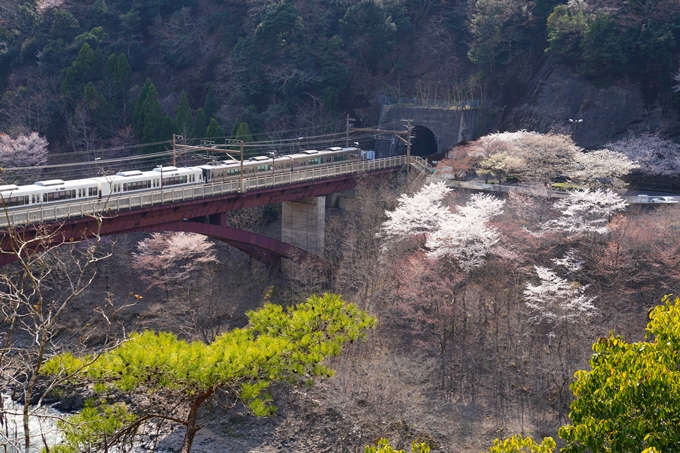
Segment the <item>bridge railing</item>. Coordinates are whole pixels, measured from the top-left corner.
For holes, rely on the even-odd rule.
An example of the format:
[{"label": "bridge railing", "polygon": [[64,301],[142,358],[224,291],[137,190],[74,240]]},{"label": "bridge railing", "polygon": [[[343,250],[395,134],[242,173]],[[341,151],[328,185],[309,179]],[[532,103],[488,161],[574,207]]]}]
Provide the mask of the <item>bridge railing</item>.
[{"label": "bridge railing", "polygon": [[233,180],[206,185],[188,186],[122,195],[100,200],[89,200],[23,209],[12,209],[5,212],[0,211],[0,227],[23,225],[24,224],[62,221],[71,218],[115,212],[125,210],[148,207],[176,202],[228,194],[322,179],[338,176],[363,173],[377,170],[404,166],[407,162],[406,155],[368,161],[341,163],[318,168],[278,174],[262,175],[243,179],[243,181]]}]

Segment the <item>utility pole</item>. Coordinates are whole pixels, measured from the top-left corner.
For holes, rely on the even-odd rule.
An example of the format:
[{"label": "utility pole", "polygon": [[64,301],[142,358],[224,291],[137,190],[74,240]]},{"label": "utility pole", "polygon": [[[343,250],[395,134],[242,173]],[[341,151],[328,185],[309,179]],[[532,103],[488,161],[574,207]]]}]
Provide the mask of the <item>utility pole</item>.
[{"label": "utility pole", "polygon": [[243,172],[244,152],[244,142],[242,139],[240,142],[240,168],[239,175],[240,173],[239,185],[242,191],[243,189]]},{"label": "utility pole", "polygon": [[410,172],[411,154],[411,119],[408,119],[407,130],[407,176]]},{"label": "utility pole", "polygon": [[173,152],[172,165],[175,166],[176,166],[176,136],[174,133],[172,136],[172,144]]},{"label": "utility pole", "polygon": [[[363,132],[367,132],[387,134],[392,134],[396,136],[401,141],[406,144],[407,150],[407,173],[409,172],[410,164],[411,142],[411,138],[412,128],[411,124],[412,118],[407,120],[402,120],[408,122],[407,127],[407,131],[387,130],[376,129],[370,128],[353,128],[348,127],[348,130]],[[406,139],[401,136],[406,134]]]},{"label": "utility pole", "polygon": [[346,144],[345,148],[348,148],[349,146],[349,132],[351,128],[350,127],[350,121],[355,121],[355,119],[354,118],[350,118],[349,114],[347,114],[346,119]]}]

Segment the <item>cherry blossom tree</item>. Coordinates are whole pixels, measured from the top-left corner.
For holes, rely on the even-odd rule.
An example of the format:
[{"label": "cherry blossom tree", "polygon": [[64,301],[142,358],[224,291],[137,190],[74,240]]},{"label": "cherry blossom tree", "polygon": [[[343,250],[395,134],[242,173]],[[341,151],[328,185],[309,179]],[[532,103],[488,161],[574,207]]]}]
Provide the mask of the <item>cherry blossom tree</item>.
[{"label": "cherry blossom tree", "polygon": [[637,163],[633,161],[625,154],[607,149],[603,149],[589,152],[580,152],[575,154],[575,165],[573,169],[567,173],[568,178],[574,182],[592,187],[609,186],[619,189],[625,188],[626,184],[622,178],[627,175],[634,169],[640,167]]},{"label": "cherry blossom tree", "polygon": [[483,265],[485,256],[498,239],[498,234],[494,228],[487,226],[488,221],[501,213],[505,202],[490,195],[475,194],[465,206],[458,206],[454,214],[443,203],[444,198],[450,191],[444,183],[429,183],[413,196],[403,195],[398,199],[398,205],[395,210],[386,212],[388,219],[383,224],[381,233],[389,241],[410,236],[425,235],[425,247],[428,251],[428,256],[432,258],[452,258],[457,262],[461,269],[467,272],[476,267]]},{"label": "cherry blossom tree", "polygon": [[533,266],[540,282],[536,285],[528,283],[524,290],[525,305],[535,314],[530,321],[537,322],[547,322],[553,325],[567,324],[580,322],[596,313],[596,309],[592,302],[596,299],[585,294],[589,285],[580,285],[579,282],[560,277],[554,269],[540,266]]},{"label": "cherry blossom tree", "polygon": [[592,187],[609,186],[620,188],[624,186],[622,178],[637,167],[632,158],[621,151],[605,149],[591,152],[586,152],[575,144],[570,136],[561,134],[541,134],[533,132],[520,131],[491,134],[481,138],[471,145],[471,149],[484,156],[478,163],[478,173],[497,177],[499,182],[510,173],[514,173],[521,177],[524,181],[549,185],[558,176],[567,177],[578,183]]},{"label": "cherry blossom tree", "polygon": [[576,154],[581,150],[569,136],[560,134],[546,134],[526,133],[513,142],[523,162],[522,177],[528,181],[539,182],[548,185],[558,176],[563,176],[573,168]]},{"label": "cherry blossom tree", "polygon": [[488,134],[469,144],[470,154],[475,155],[480,155],[484,157],[489,157],[492,155],[500,153],[514,153],[515,149],[515,144],[522,140],[538,134],[534,132],[528,132],[524,130],[516,132],[505,132]]},{"label": "cherry blossom tree", "polygon": [[452,191],[442,182],[428,184],[412,196],[403,193],[398,199],[398,207],[393,211],[386,211],[387,220],[382,224],[381,235],[389,240],[429,232],[438,229],[443,219],[450,215],[450,211],[443,204],[443,199]]},{"label": "cherry blossom tree", "polygon": [[[562,175],[572,168],[575,154],[580,150],[569,136],[558,134],[542,134],[522,130],[515,132],[506,132],[490,134],[479,139],[475,147],[478,151],[483,153],[487,158],[499,154],[504,154],[515,159],[513,164],[525,181],[538,182],[548,185],[556,176]],[[480,162],[491,163],[484,160]]]},{"label": "cherry blossom tree", "polygon": [[170,285],[178,285],[196,276],[203,266],[219,262],[215,255],[214,244],[202,235],[181,232],[177,233],[152,233],[152,236],[137,243],[137,252],[132,254],[132,268],[140,273],[140,278],[148,284],[148,289],[159,286],[165,287],[167,296]]},{"label": "cherry blossom tree", "polygon": [[47,162],[48,144],[46,139],[39,136],[37,132],[33,132],[28,135],[21,134],[14,138],[8,135],[0,133],[0,167],[4,168],[17,167],[30,167],[42,165]]},{"label": "cherry blossom tree", "polygon": [[48,143],[46,139],[39,136],[37,132],[33,132],[27,135],[21,134],[14,138],[7,134],[0,133],[0,168],[4,169],[3,179],[7,182],[15,182],[19,180],[38,176],[40,172],[35,170],[21,171],[14,170],[7,173],[7,169],[34,167],[42,165],[47,162],[48,148]]},{"label": "cherry blossom tree", "polygon": [[455,146],[447,152],[447,158],[440,161],[437,167],[438,173],[450,173],[454,179],[463,179],[469,172],[474,170],[477,158],[474,154],[469,152],[470,151],[469,146]]},{"label": "cherry blossom tree", "polygon": [[488,226],[489,220],[503,212],[504,201],[498,199],[491,195],[474,194],[466,205],[457,207],[457,212],[446,216],[437,230],[428,235],[426,246],[429,251],[428,256],[436,258],[453,258],[458,264],[462,270],[467,272],[484,264],[484,259],[493,245],[498,241],[499,236],[495,228]]},{"label": "cherry blossom tree", "polygon": [[625,155],[639,164],[639,171],[646,175],[657,176],[677,177],[680,173],[680,145],[671,141],[660,138],[658,134],[654,133],[644,133],[639,135],[626,138],[606,145],[608,149]]},{"label": "cherry blossom tree", "polygon": [[488,182],[488,176],[490,175],[497,178],[499,185],[510,173],[519,171],[522,167],[523,161],[519,158],[504,152],[492,154],[492,155],[480,161],[478,165],[477,173],[480,174],[485,175],[485,182]]},{"label": "cherry blossom tree", "polygon": [[569,196],[554,203],[554,208],[562,213],[559,218],[545,222],[542,226],[542,231],[560,231],[571,235],[592,234],[603,234],[608,232],[607,224],[613,216],[626,209],[627,203],[617,194],[609,189],[603,190],[598,189],[594,191],[587,190],[571,192]]}]

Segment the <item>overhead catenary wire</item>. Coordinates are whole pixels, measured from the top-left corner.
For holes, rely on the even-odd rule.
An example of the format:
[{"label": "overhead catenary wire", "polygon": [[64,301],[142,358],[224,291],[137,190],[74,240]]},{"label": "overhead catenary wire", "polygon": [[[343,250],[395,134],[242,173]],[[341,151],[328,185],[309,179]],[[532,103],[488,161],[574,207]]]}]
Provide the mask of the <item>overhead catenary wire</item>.
[{"label": "overhead catenary wire", "polygon": [[[201,150],[182,153],[181,158],[171,147],[173,141],[164,141],[75,152],[54,154],[52,158],[59,159],[87,156],[88,160],[54,163],[31,167],[13,167],[0,169],[0,182],[12,177],[15,180],[80,179],[114,173],[125,170],[139,170],[167,165],[172,161],[173,157],[180,157],[183,166],[195,166],[226,159],[228,159],[227,153],[237,151],[231,148],[241,141],[224,136],[222,137],[210,137],[181,140],[185,143],[200,143]],[[302,150],[323,149],[335,146],[344,146],[347,135],[351,138],[352,143],[372,141],[376,138],[375,134],[350,131],[349,136],[345,130],[333,133],[249,142],[243,142],[245,159],[275,151],[280,155],[293,154]],[[169,146],[166,150],[120,157],[105,157],[110,153],[125,151],[140,150],[152,146]]]}]

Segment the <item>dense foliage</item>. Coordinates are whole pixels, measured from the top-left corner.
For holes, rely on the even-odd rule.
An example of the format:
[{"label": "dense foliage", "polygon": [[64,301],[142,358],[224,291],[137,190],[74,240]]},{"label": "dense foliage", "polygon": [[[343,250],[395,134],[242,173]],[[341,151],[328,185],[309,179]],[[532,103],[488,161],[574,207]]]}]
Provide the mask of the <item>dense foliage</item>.
[{"label": "dense foliage", "polygon": [[[650,93],[670,93],[677,54],[679,8],[674,0],[615,1],[603,0],[540,1],[512,0],[413,0],[322,2],[295,1],[228,3],[215,0],[159,0],[77,3],[44,0],[35,3],[10,0],[0,7],[0,129],[13,136],[34,131],[47,138],[53,150],[89,151],[130,141],[130,125],[137,143],[168,140],[173,132],[187,138],[221,135],[245,123],[250,133],[311,135],[338,128],[346,113],[361,109],[375,116],[378,95],[400,95],[437,98],[481,97],[488,82],[492,88],[485,96],[508,97],[531,76],[527,62],[537,63],[546,50],[558,60],[571,64],[597,83],[608,83],[622,75],[639,79]],[[214,117],[214,127],[206,130]]]}]

